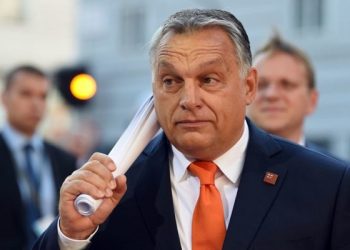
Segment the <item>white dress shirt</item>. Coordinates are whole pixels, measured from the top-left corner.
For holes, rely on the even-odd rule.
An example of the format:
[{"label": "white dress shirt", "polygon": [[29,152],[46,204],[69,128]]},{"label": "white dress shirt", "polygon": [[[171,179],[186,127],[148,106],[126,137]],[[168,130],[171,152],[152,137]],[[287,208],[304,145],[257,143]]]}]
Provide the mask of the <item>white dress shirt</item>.
[{"label": "white dress shirt", "polygon": [[[183,250],[191,250],[192,215],[199,195],[200,185],[199,178],[191,174],[187,169],[190,163],[196,160],[187,158],[172,145],[172,153],[169,158],[170,164],[170,176],[174,208],[178,233],[179,233],[180,243]],[[242,135],[238,142],[225,153],[213,161],[218,166],[219,170],[215,177],[215,184],[221,195],[224,211],[226,229],[228,226],[236,197],[239,181],[243,166],[249,137],[249,130],[246,122],[244,122],[244,130]],[[73,250],[82,249],[88,245],[93,235],[86,240],[73,240],[63,235],[58,224],[60,250]]]},{"label": "white dress shirt", "polygon": [[[176,220],[181,246],[183,250],[188,250],[192,249],[191,245],[192,219],[193,212],[199,195],[200,187],[200,182],[198,177],[191,174],[187,169],[191,162],[195,161],[195,159],[188,159],[180,152],[176,148],[172,146],[173,156],[170,175],[171,181],[172,193]],[[227,229],[238,189],[239,179],[242,171],[249,135],[249,131],[246,122],[244,124],[244,131],[241,137],[237,143],[225,153],[213,161],[218,167],[220,169],[215,176],[215,184],[221,195],[224,210],[225,224]]]}]

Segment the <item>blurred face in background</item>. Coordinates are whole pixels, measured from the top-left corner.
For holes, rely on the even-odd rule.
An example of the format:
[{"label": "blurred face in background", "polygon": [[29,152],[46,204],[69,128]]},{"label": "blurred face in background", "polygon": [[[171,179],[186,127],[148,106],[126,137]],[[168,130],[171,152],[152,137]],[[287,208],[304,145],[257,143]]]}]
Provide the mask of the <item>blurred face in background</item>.
[{"label": "blurred face in background", "polygon": [[32,73],[22,72],[17,72],[10,85],[3,91],[2,98],[3,104],[6,111],[8,121],[10,125],[20,132],[28,136],[32,136],[43,117],[47,105],[46,101],[49,88],[49,83],[47,78]]},{"label": "blurred face in background", "polygon": [[160,124],[171,143],[181,152],[190,158],[206,160],[213,160],[228,150],[240,137],[243,131],[246,107],[253,99],[256,88],[256,71],[251,69],[245,78],[241,77],[234,46],[226,33],[219,28],[207,28],[184,34],[169,34],[163,38],[158,48],[156,62],[153,70],[153,89],[155,100],[155,107]]},{"label": "blurred face in background", "polygon": [[300,140],[303,133],[303,125],[305,117],[312,113],[316,107],[318,96],[317,91],[309,86],[306,68],[299,60],[286,53],[280,52],[276,52],[271,54],[263,54],[257,57],[254,64],[258,73],[258,89],[255,101],[249,106],[247,115],[260,127],[269,132],[286,138],[296,142]]}]

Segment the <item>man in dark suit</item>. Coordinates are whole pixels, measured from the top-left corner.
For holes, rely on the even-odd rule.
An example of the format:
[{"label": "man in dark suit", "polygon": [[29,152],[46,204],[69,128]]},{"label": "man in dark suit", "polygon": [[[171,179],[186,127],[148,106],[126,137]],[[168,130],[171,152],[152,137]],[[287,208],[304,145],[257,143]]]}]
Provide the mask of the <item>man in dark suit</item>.
[{"label": "man in dark suit", "polygon": [[[306,249],[350,249],[350,171],[344,163],[266,134],[252,125],[245,117],[245,108],[254,100],[257,80],[256,70],[252,68],[249,40],[241,23],[229,12],[217,10],[184,10],[171,16],[153,37],[150,53],[152,66],[154,102],[158,120],[163,130],[146,148],[127,173],[114,179],[111,173],[117,167],[108,156],[96,152],[82,168],[66,179],[61,189],[59,210],[60,218],[49,227],[36,244],[35,249],[133,249],[211,249],[267,249],[271,250]],[[76,212],[73,204],[76,197],[83,192],[97,198],[103,198],[103,202],[94,214],[85,217]]]},{"label": "man in dark suit", "polygon": [[[6,122],[0,134],[0,196],[2,200],[0,208],[1,221],[0,226],[0,249],[9,250],[17,250],[30,249],[35,240],[41,232],[41,227],[45,227],[45,222],[57,215],[57,206],[60,187],[66,177],[74,171],[76,162],[75,158],[66,152],[41,138],[37,133],[37,128],[44,114],[47,101],[46,97],[50,86],[47,76],[38,68],[28,65],[22,65],[12,70],[6,77],[2,100],[7,117]],[[28,148],[30,152],[26,153],[24,148]],[[28,161],[30,165],[30,172],[27,166]]]}]

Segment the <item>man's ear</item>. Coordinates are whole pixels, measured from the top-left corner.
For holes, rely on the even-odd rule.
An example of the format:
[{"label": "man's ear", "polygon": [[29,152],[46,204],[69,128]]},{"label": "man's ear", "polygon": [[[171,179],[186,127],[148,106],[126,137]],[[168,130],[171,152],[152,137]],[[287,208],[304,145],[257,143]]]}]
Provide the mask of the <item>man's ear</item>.
[{"label": "man's ear", "polygon": [[310,95],[309,98],[309,103],[306,111],[308,116],[309,115],[312,114],[315,110],[317,106],[319,98],[319,92],[315,89],[311,89],[309,95]]},{"label": "man's ear", "polygon": [[8,106],[7,105],[7,95],[4,90],[1,92],[1,102],[4,107]]},{"label": "man's ear", "polygon": [[252,67],[251,67],[245,79],[246,95],[246,105],[248,105],[253,102],[254,98],[255,99],[257,88],[257,72],[256,68]]}]

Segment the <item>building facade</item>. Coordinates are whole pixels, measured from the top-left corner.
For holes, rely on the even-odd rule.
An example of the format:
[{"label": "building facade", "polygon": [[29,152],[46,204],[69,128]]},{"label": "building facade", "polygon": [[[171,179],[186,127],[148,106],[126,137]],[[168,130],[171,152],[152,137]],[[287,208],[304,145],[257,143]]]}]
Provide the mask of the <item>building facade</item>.
[{"label": "building facade", "polygon": [[[20,64],[32,64],[38,66],[49,73],[54,71],[59,67],[77,60],[77,42],[76,31],[77,27],[76,23],[77,17],[77,0],[55,0],[51,1],[39,0],[0,0],[0,83],[5,72]],[[0,104],[0,126],[4,119],[4,113]],[[52,101],[53,106],[60,100],[53,96]],[[0,84],[0,91],[3,85]]]}]

